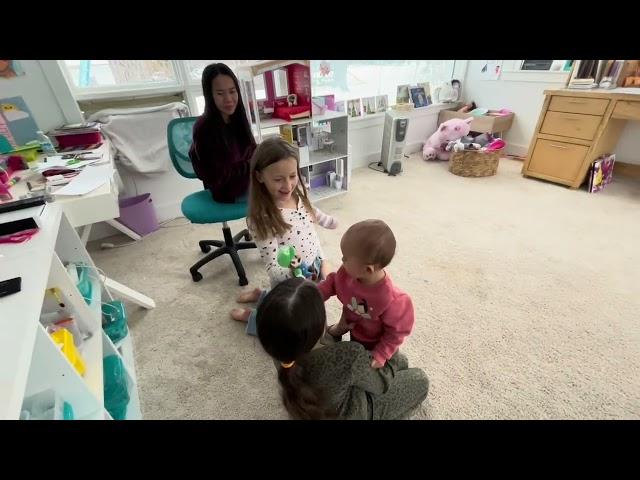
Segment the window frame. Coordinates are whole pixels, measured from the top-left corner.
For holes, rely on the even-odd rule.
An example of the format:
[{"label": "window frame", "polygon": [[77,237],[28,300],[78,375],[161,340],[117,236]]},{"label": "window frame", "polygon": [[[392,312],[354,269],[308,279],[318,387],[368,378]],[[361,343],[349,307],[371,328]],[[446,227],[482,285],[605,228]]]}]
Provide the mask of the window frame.
[{"label": "window frame", "polygon": [[146,96],[169,93],[175,93],[183,90],[184,83],[182,74],[183,70],[178,64],[182,61],[168,60],[175,75],[175,80],[164,82],[159,82],[154,84],[136,83],[122,85],[80,88],[76,86],[71,76],[68,68],[64,60],[57,60],[58,64],[68,84],[75,99],[79,101],[142,96]]}]

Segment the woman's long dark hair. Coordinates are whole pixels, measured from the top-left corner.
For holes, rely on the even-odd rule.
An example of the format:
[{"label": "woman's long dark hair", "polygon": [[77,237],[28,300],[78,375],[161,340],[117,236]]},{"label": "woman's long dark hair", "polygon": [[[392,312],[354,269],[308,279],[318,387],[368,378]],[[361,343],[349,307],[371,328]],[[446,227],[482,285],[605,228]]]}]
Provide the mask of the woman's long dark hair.
[{"label": "woman's long dark hair", "polygon": [[285,364],[296,362],[289,368],[279,367],[278,377],[282,390],[282,397],[285,408],[293,418],[307,420],[335,418],[335,414],[326,406],[324,394],[321,390],[305,381],[304,370],[299,361],[316,345],[323,333],[326,323],[326,313],[322,297],[314,282],[295,277],[280,283],[269,292],[258,307],[256,319],[258,337],[265,351],[276,360]]},{"label": "woman's long dark hair", "polygon": [[215,103],[213,96],[213,90],[212,81],[219,75],[226,75],[232,78],[236,89],[238,93],[238,102],[235,111],[230,117],[229,124],[239,145],[247,146],[256,144],[246,113],[238,79],[231,69],[226,65],[222,63],[215,63],[207,66],[204,70],[202,76],[202,86],[205,102],[204,121],[212,127],[210,131],[219,132],[221,143],[229,150],[229,139],[225,134],[225,123],[222,116]]}]

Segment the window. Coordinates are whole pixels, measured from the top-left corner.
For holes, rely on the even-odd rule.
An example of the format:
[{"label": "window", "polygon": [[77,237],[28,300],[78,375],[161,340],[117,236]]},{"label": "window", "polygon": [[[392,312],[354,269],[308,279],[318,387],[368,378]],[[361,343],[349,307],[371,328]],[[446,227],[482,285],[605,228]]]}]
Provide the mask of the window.
[{"label": "window", "polygon": [[74,89],[79,92],[84,91],[113,90],[135,88],[147,88],[151,86],[160,86],[177,85],[177,79],[171,60],[63,60],[67,75]]},{"label": "window", "polygon": [[264,80],[264,75],[259,75],[253,78],[256,95],[256,99],[259,100],[266,100],[267,98],[265,85]]},{"label": "window", "polygon": [[[204,99],[201,87],[201,77],[205,67],[211,63],[218,62],[226,63],[237,75],[239,67],[255,62],[255,60],[63,60],[59,63],[69,81],[76,100],[133,96],[138,92],[144,91],[146,95],[182,91],[194,116],[202,114],[204,110]],[[311,61],[312,87],[314,95],[335,94],[337,101],[387,94],[389,104],[395,103],[397,86],[401,84],[415,84],[419,82],[430,82],[433,89],[441,83],[452,79],[454,60],[330,60],[326,61]],[[274,75],[275,96],[284,97],[289,93],[286,70],[275,70]],[[266,99],[264,77],[260,75],[254,79],[258,99]]]},{"label": "window", "polygon": [[337,101],[387,94],[390,105],[395,103],[398,85],[407,84],[416,84],[420,82],[429,82],[432,90],[443,82],[452,80],[455,60],[323,60],[311,62],[311,77],[313,94],[319,96],[323,95],[334,94]]},{"label": "window", "polygon": [[278,98],[282,97],[286,97],[289,93],[288,82],[287,77],[287,73],[285,69],[279,69],[274,71],[274,76],[275,96]]},{"label": "window", "polygon": [[570,71],[573,61],[571,60],[522,60],[520,66],[520,70],[535,71],[552,71],[557,72],[566,71]]}]

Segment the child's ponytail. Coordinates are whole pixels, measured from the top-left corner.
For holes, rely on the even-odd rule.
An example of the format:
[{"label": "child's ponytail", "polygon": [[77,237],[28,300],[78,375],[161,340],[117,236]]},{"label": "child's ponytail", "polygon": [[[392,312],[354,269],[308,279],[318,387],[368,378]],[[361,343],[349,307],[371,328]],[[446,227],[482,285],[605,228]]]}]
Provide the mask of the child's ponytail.
[{"label": "child's ponytail", "polygon": [[280,363],[278,377],[282,390],[283,404],[293,419],[327,419],[335,416],[323,392],[317,387],[309,383],[303,363],[305,357],[313,348],[324,333],[326,322],[326,314],[323,299],[314,283],[300,278],[293,278],[282,282],[269,292],[258,307],[256,319],[258,336],[263,347],[267,353]]},{"label": "child's ponytail", "polygon": [[288,368],[280,366],[278,376],[279,382],[282,388],[282,397],[284,405],[289,414],[294,418],[304,420],[309,420],[328,419],[336,416],[326,407],[322,393],[307,383],[304,378],[304,367],[296,363]]}]

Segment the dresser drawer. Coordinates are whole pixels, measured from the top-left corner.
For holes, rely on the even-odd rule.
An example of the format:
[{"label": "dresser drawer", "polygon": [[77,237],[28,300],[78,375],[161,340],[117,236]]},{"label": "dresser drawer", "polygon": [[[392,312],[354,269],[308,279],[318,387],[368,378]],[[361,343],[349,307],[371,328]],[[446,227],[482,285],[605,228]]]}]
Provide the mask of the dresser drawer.
[{"label": "dresser drawer", "polygon": [[618,101],[613,112],[613,117],[618,118],[628,119],[635,120],[640,120],[640,102],[626,101]]},{"label": "dresser drawer", "polygon": [[575,97],[553,96],[547,109],[551,111],[595,115],[603,115],[608,105],[610,100],[606,99],[593,99],[581,97]]},{"label": "dresser drawer", "polygon": [[588,115],[547,111],[544,121],[540,130],[541,133],[569,137],[587,140],[592,140],[602,119],[602,117]]},{"label": "dresser drawer", "polygon": [[588,151],[589,147],[581,145],[538,139],[535,145],[527,170],[533,172],[573,182],[578,174]]}]

